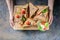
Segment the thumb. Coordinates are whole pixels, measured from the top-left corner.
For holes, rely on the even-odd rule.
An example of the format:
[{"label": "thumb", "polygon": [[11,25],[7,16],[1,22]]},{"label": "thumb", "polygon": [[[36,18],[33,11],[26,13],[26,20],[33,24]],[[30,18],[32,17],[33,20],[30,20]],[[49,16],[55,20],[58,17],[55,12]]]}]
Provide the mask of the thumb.
[{"label": "thumb", "polygon": [[50,26],[52,24],[53,20],[53,15],[50,15],[49,20]]},{"label": "thumb", "polygon": [[13,19],[10,19],[9,23],[10,21],[10,26],[13,27],[14,26],[14,22]]}]

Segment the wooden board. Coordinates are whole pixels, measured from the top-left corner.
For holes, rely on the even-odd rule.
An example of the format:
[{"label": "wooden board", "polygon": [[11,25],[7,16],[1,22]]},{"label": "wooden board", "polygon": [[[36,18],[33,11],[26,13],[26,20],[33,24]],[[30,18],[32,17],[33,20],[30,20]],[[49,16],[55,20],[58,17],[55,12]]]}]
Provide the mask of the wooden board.
[{"label": "wooden board", "polygon": [[[15,30],[38,30],[38,27],[33,27],[35,26],[26,28],[20,27],[20,25],[16,23],[15,24],[13,28]],[[16,5],[14,8],[14,13],[15,15],[16,8],[20,6],[21,5]],[[49,7],[44,5],[42,6],[40,4],[40,7],[43,7],[44,8],[45,7]],[[40,9],[42,10],[44,9]],[[48,12],[47,11],[47,13],[48,13]]]}]

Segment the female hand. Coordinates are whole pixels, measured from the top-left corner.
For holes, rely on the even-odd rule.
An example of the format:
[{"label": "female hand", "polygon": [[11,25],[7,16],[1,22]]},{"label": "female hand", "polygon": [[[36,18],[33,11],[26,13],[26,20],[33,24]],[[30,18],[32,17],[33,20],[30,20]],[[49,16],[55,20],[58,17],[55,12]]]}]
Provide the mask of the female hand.
[{"label": "female hand", "polygon": [[12,27],[14,26],[14,17],[11,15],[9,20],[11,28]]},{"label": "female hand", "polygon": [[53,20],[53,12],[54,11],[50,10],[49,15],[49,20],[50,26],[52,24]]}]

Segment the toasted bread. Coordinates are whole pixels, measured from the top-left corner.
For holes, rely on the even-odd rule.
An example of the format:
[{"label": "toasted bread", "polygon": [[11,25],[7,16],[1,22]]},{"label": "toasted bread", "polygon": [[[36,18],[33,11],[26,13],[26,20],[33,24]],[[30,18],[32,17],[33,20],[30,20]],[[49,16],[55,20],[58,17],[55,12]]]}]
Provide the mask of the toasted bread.
[{"label": "toasted bread", "polygon": [[41,12],[47,8],[48,10],[48,6],[37,6],[39,9],[37,12],[35,17],[33,18],[38,20],[47,21],[48,19],[48,11],[47,11],[43,13]]},{"label": "toasted bread", "polygon": [[19,15],[24,14],[20,11],[25,11],[24,17],[25,16],[27,19],[28,17],[28,4],[24,5],[19,5],[21,6],[16,5],[14,8],[14,13],[17,14],[21,14]]},{"label": "toasted bread", "polygon": [[[40,28],[40,26],[39,25],[41,25],[41,27],[45,27],[44,23],[46,23],[46,25],[50,23],[47,21],[48,20],[48,11],[46,11],[46,8],[48,9],[48,6],[37,6],[36,5],[35,6],[32,3],[26,4],[26,5],[17,5],[14,7],[14,23],[15,24],[14,26],[13,29],[15,29],[15,30],[40,30],[38,28]],[[48,29],[49,27],[46,26],[47,28],[46,29]],[[41,22],[39,22],[40,20]],[[40,24],[38,25],[38,23]],[[44,28],[41,28],[44,29]],[[23,9],[23,10],[22,9]],[[46,11],[46,12],[45,11]],[[32,17],[33,17],[33,18]],[[47,22],[48,22],[48,23]]]},{"label": "toasted bread", "polygon": [[30,18],[35,14],[35,12],[39,9],[31,3],[29,3],[29,8],[30,14],[29,12]]},{"label": "toasted bread", "polygon": [[40,13],[41,14],[43,10],[47,9],[47,10],[44,14],[45,18],[48,14],[48,6],[36,6],[40,9],[37,11],[37,15]]},{"label": "toasted bread", "polygon": [[[31,27],[34,26],[32,27],[36,26],[36,23],[33,19],[29,18],[25,21],[24,26],[27,27]],[[28,24],[28,22],[29,22],[29,23]]]}]

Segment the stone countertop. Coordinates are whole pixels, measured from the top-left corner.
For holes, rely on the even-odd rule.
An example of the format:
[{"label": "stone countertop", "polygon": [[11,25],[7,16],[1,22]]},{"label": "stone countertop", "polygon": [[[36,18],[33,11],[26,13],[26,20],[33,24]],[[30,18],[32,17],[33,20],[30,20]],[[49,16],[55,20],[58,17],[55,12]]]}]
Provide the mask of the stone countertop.
[{"label": "stone countertop", "polygon": [[9,24],[9,15],[7,7],[5,0],[0,0],[0,40],[60,40],[60,13],[59,9],[60,11],[60,6],[58,6],[54,7],[54,19],[52,25],[50,26],[50,30],[45,32],[35,31],[16,31],[11,28]]}]

